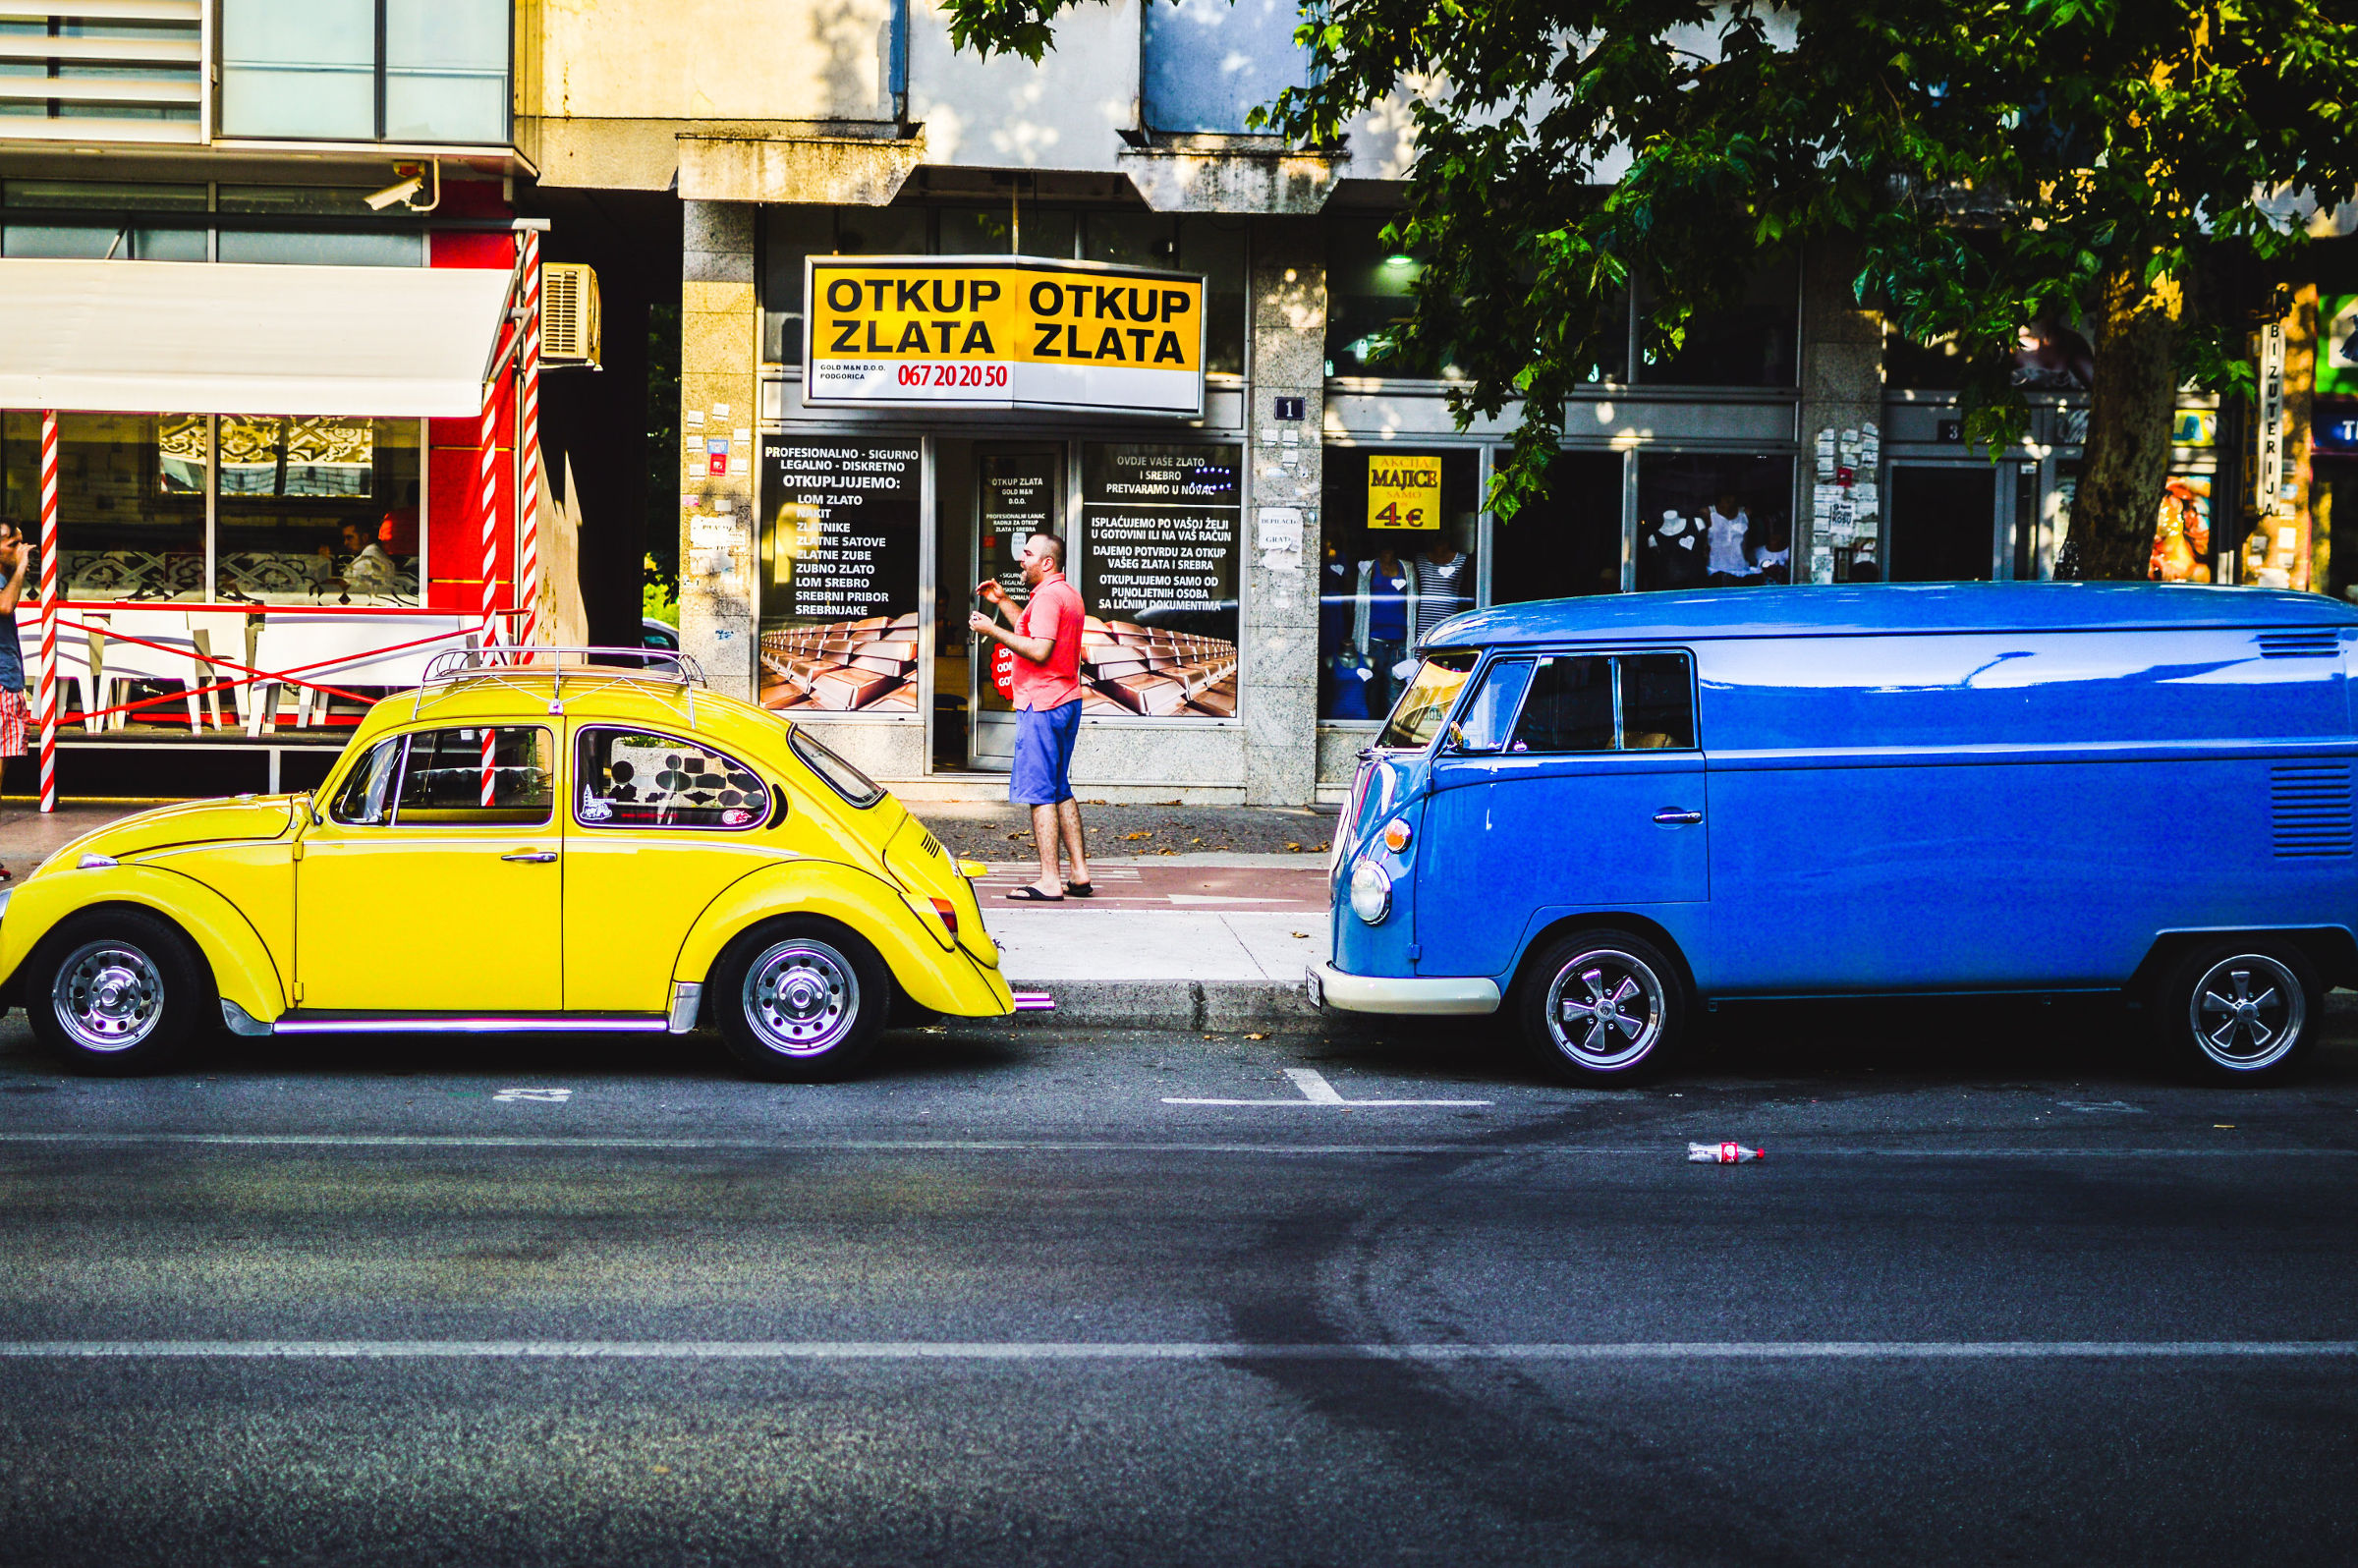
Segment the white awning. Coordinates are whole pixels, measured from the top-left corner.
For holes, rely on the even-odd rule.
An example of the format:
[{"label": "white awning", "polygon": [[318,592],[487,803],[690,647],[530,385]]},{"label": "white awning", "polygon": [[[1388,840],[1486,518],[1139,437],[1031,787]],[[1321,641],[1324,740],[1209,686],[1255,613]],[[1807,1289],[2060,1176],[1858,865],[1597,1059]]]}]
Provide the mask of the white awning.
[{"label": "white awning", "polygon": [[482,370],[491,349],[508,276],[504,270],[16,258],[0,260],[0,408],[268,415],[331,414],[384,418],[479,416]]}]

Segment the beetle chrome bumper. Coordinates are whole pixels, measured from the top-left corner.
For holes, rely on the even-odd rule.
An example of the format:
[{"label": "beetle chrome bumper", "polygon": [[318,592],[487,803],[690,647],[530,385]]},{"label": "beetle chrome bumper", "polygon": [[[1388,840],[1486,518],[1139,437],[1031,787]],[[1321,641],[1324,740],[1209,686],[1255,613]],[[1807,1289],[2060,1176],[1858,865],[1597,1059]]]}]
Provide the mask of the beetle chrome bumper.
[{"label": "beetle chrome bumper", "polygon": [[1339,971],[1329,962],[1319,962],[1309,969],[1306,980],[1308,993],[1314,1005],[1354,1012],[1412,1015],[1486,1015],[1497,1012],[1502,997],[1496,982],[1487,978],[1402,978],[1358,976]]}]

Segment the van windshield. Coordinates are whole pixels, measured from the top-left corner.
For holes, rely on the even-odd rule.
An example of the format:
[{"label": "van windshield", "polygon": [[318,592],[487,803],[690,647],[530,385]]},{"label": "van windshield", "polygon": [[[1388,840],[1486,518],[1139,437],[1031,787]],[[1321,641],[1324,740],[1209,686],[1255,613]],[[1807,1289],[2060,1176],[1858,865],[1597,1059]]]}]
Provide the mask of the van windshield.
[{"label": "van windshield", "polygon": [[1427,658],[1410,686],[1401,695],[1376,744],[1380,749],[1420,749],[1430,744],[1452,708],[1479,657],[1472,651],[1438,653]]}]

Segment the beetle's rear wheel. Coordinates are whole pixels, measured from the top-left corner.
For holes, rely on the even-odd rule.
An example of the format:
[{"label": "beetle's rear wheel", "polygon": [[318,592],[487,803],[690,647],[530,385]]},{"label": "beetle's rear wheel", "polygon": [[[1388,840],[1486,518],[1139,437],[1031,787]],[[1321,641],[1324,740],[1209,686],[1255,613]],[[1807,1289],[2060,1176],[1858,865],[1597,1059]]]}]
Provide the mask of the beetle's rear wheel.
[{"label": "beetle's rear wheel", "polygon": [[213,982],[201,956],[182,932],[159,918],[133,910],[99,910],[68,919],[47,936],[28,963],[23,994],[33,1035],[81,1072],[123,1077],[163,1069],[186,1050],[218,1014]]},{"label": "beetle's rear wheel", "polygon": [[782,1081],[815,1081],[838,1077],[855,1069],[872,1050],[893,1006],[893,986],[885,966],[867,943],[845,928],[825,921],[801,918],[770,922],[733,943],[714,969],[709,993],[716,1021],[733,1055],[756,1075]]}]

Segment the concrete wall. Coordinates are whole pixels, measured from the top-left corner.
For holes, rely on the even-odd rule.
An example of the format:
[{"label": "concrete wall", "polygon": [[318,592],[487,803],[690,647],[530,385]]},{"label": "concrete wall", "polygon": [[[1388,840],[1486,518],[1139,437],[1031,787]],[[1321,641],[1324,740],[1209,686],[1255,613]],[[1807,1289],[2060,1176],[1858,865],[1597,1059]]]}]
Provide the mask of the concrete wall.
[{"label": "concrete wall", "polygon": [[682,265],[681,427],[684,439],[715,435],[731,440],[728,473],[712,476],[702,461],[691,470],[685,451],[674,456],[681,465],[680,604],[682,648],[702,663],[713,689],[752,700],[758,647],[758,526],[755,511],[757,378],[759,322],[755,284],[756,208],[741,204],[693,202],[686,204]]},{"label": "concrete wall", "polygon": [[[1239,712],[1245,720],[1245,799],[1255,805],[1308,805],[1315,799],[1318,631],[1324,330],[1326,299],[1323,236],[1316,219],[1271,217],[1255,224],[1251,268],[1251,340],[1247,424],[1249,477]],[[1271,507],[1300,511],[1303,525],[1299,551],[1273,548],[1262,529]],[[1276,420],[1278,398],[1301,398],[1304,416],[1299,422]]]},{"label": "concrete wall", "polygon": [[889,120],[891,115],[888,70],[892,0],[828,0],[823,4],[779,3],[775,0],[700,0],[688,5],[660,0],[537,0],[535,25],[520,31],[520,60],[518,113],[532,116],[599,119],[759,121]]},{"label": "concrete wall", "polygon": [[950,47],[947,14],[932,0],[911,0],[909,119],[925,126],[928,162],[966,166],[1111,171],[1122,145],[1119,131],[1137,126],[1140,74],[1140,0],[1114,0],[1065,11],[1057,20],[1055,46],[1037,67],[1015,56],[995,55],[987,60]]}]

